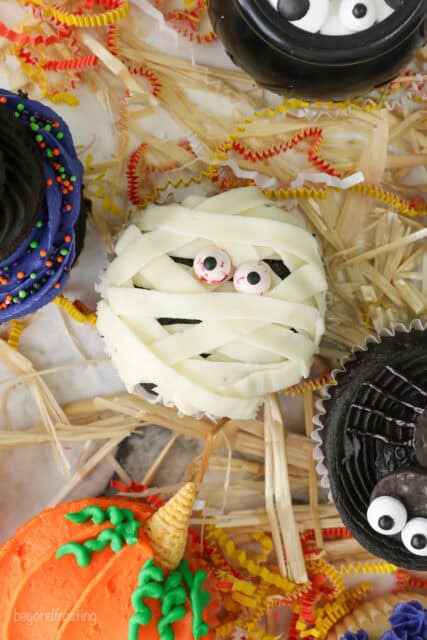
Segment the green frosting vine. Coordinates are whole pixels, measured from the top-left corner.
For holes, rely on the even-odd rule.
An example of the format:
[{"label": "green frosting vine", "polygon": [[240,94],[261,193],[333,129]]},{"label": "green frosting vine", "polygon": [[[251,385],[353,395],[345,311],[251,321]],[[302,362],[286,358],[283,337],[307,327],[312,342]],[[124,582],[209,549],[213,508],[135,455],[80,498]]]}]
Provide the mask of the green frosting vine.
[{"label": "green frosting vine", "polygon": [[172,572],[165,581],[163,571],[155,565],[154,561],[150,559],[144,565],[139,575],[138,585],[131,597],[131,602],[135,612],[129,622],[128,640],[138,640],[140,627],[148,624],[152,619],[152,612],[142,599],[146,597],[161,600],[161,609],[162,617],[157,624],[160,640],[174,640],[175,635],[171,625],[185,617],[186,613],[185,604],[188,600],[187,587],[190,597],[193,619],[192,630],[194,640],[198,640],[209,632],[209,627],[202,619],[204,608],[210,603],[210,594],[201,588],[207,579],[206,571],[198,570],[194,575],[191,571],[187,561],[183,560],[180,564],[177,571]]},{"label": "green frosting vine", "polygon": [[94,524],[99,525],[109,521],[113,524],[114,529],[106,529],[99,534],[97,538],[88,540],[83,543],[70,542],[63,545],[57,551],[56,556],[58,559],[68,555],[74,555],[79,567],[86,567],[90,565],[92,557],[92,553],[102,551],[109,543],[113,552],[118,553],[122,550],[124,542],[129,546],[134,545],[138,542],[138,529],[142,526],[141,523],[136,521],[133,512],[128,509],[121,509],[115,506],[111,506],[104,510],[97,506],[89,506],[79,512],[67,514],[66,518],[77,524],[83,524],[91,520]]}]

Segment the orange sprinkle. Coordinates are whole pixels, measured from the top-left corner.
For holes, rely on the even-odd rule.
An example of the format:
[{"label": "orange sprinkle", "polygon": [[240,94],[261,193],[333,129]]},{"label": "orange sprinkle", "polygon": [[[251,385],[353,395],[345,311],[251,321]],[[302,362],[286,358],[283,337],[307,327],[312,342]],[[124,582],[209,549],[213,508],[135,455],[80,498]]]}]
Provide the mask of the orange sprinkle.
[{"label": "orange sprinkle", "polygon": [[7,102],[7,98],[3,96],[0,98],[0,102],[4,104]]},{"label": "orange sprinkle", "polygon": [[24,272],[21,271],[17,273],[18,280],[19,279],[23,279],[25,276]]},{"label": "orange sprinkle", "polygon": [[54,148],[53,151],[53,155],[55,156],[59,156],[60,154],[60,150],[58,148]]},{"label": "orange sprinkle", "polygon": [[67,195],[68,193],[68,191],[65,187],[63,190],[62,188],[62,193],[63,195]]},{"label": "orange sprinkle", "polygon": [[51,186],[53,184],[53,180],[50,178],[46,180],[46,182],[47,186]]},{"label": "orange sprinkle", "polygon": [[58,121],[56,121],[52,123],[52,126],[55,128],[59,128],[60,124]]},{"label": "orange sprinkle", "polygon": [[52,262],[51,260],[47,260],[49,261],[45,261],[47,262],[45,263],[47,267],[51,267],[53,263]]},{"label": "orange sprinkle", "polygon": [[59,285],[61,284],[57,282],[54,286],[55,289],[59,289],[61,285]]},{"label": "orange sprinkle", "polygon": [[60,256],[59,255],[56,259],[58,263],[62,263],[63,262],[63,258]]},{"label": "orange sprinkle", "polygon": [[41,257],[46,257],[47,253],[47,251],[46,250],[42,250],[39,252]]},{"label": "orange sprinkle", "polygon": [[43,149],[46,147],[46,143],[45,142],[41,142],[39,146]]},{"label": "orange sprinkle", "polygon": [[72,241],[72,237],[70,235],[66,235],[64,238],[64,241],[68,243]]},{"label": "orange sprinkle", "polygon": [[70,211],[72,210],[72,206],[71,204],[67,204],[65,208],[67,210],[65,211]]}]

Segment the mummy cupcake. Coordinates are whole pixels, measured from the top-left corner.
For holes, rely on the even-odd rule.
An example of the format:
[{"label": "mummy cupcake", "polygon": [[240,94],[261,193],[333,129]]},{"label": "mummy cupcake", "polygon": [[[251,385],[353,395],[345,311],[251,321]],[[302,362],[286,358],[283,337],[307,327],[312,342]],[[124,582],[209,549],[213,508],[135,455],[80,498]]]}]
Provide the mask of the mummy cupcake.
[{"label": "mummy cupcake", "polygon": [[403,328],[368,344],[366,350],[355,352],[353,358],[344,364],[344,370],[336,373],[336,385],[328,387],[319,420],[321,425],[316,437],[321,441],[320,452],[322,456],[319,469],[331,491],[343,521],[359,542],[371,552],[400,567],[417,570],[427,570],[427,331],[419,322],[414,322],[409,331]]},{"label": "mummy cupcake", "polygon": [[0,637],[4,640],[105,640],[110,637],[116,640],[212,640],[219,598],[215,580],[205,569],[205,563],[187,548],[188,520],[192,512],[195,496],[195,485],[189,484],[157,512],[141,502],[118,498],[99,498],[64,504],[42,513],[23,526],[0,549]]},{"label": "mummy cupcake", "polygon": [[101,288],[104,298],[98,309],[98,327],[105,340],[107,351],[130,392],[145,390],[151,400],[175,406],[184,414],[204,414],[237,418],[253,418],[267,393],[292,385],[308,374],[324,330],[326,280],[316,240],[301,223],[272,203],[256,188],[249,187],[235,190],[210,198],[189,197],[182,205],[150,206],[136,216],[135,221],[121,236],[115,247],[116,256],[103,277]]},{"label": "mummy cupcake", "polygon": [[34,312],[58,295],[66,283],[71,268],[82,246],[85,232],[85,221],[89,203],[83,199],[82,166],[77,157],[69,129],[62,119],[47,107],[24,96],[0,90],[0,198],[1,204],[0,227],[0,323]]}]

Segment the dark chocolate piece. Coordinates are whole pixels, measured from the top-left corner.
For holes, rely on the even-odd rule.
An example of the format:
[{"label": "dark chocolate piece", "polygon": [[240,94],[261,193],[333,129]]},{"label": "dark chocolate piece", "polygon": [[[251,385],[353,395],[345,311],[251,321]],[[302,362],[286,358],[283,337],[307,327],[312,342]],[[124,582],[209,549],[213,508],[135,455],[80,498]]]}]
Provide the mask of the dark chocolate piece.
[{"label": "dark chocolate piece", "polygon": [[397,498],[401,501],[407,510],[411,517],[420,517],[427,518],[427,471],[415,469],[407,469],[393,473],[387,476],[378,482],[373,491],[371,497],[371,501],[378,497],[386,495]]}]

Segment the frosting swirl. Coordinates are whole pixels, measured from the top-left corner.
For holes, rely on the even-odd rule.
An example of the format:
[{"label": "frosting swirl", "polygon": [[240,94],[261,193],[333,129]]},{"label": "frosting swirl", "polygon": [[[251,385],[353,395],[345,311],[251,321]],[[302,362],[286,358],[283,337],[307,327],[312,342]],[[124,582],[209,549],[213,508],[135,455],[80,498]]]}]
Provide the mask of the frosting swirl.
[{"label": "frosting swirl", "polygon": [[390,620],[392,626],[392,630],[387,632],[383,635],[381,640],[424,640],[427,636],[427,612],[419,601],[414,600],[410,602],[398,604],[391,615]]},{"label": "frosting swirl", "polygon": [[[30,100],[23,96],[0,90],[0,109],[7,109],[34,138],[40,149],[45,185],[45,189],[32,230],[12,253],[0,261],[0,323],[33,312],[53,299],[66,284],[69,272],[76,258],[76,241],[75,226],[81,211],[83,167],[77,157],[69,127],[55,112],[40,103]],[[21,198],[20,189],[26,189],[21,179],[11,185],[4,183],[1,195],[4,207],[10,206],[3,200],[6,192],[19,203]],[[11,227],[5,218],[0,225],[0,238]],[[0,131],[0,145],[5,140]],[[16,234],[11,239],[10,247],[16,239]],[[16,175],[20,176],[19,169],[15,166]]]}]

